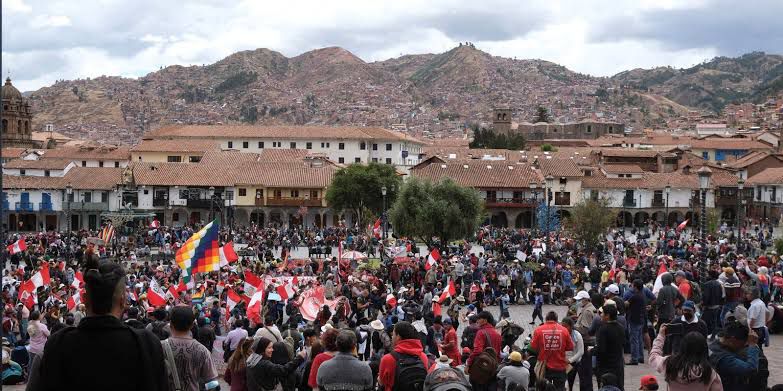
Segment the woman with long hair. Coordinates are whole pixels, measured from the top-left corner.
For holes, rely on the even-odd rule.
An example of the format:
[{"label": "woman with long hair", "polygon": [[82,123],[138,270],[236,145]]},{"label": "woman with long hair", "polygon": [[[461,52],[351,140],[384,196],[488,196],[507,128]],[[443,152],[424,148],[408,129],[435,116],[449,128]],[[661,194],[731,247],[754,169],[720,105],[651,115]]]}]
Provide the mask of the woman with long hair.
[{"label": "woman with long hair", "polygon": [[[272,362],[279,365],[285,365],[292,360],[287,344],[284,342],[275,342],[273,345],[273,352],[271,358]],[[294,391],[295,387],[295,382],[294,373],[292,372],[284,376],[278,378],[278,380],[282,386],[284,391]]]},{"label": "woman with long hair", "polygon": [[297,385],[299,391],[312,391],[312,389],[309,385],[308,382],[312,367],[313,362],[313,358],[320,354],[324,352],[324,348],[320,341],[316,341],[311,345],[310,350],[310,359],[306,361],[302,379],[301,383]]},{"label": "woman with long hair", "polygon": [[321,342],[323,345],[325,351],[315,356],[311,355],[313,361],[310,373],[308,379],[308,386],[314,390],[317,390],[317,373],[321,364],[333,358],[337,351],[336,338],[339,333],[338,329],[330,328],[325,330],[321,336]]},{"label": "woman with long hair", "polygon": [[668,385],[668,389],[672,391],[696,391],[700,390],[709,391],[723,391],[723,386],[720,377],[709,362],[709,352],[706,338],[698,332],[691,332],[685,335],[681,341],[679,351],[669,356],[662,356],[663,347],[666,337],[666,325],[662,325],[652,347],[650,354],[650,363],[659,373],[663,374]]},{"label": "woman with long hair", "polygon": [[230,385],[230,391],[247,391],[247,377],[246,372],[247,366],[246,362],[248,358],[252,353],[253,338],[243,338],[239,343],[228,361],[224,378],[226,382]]},{"label": "woman with long hair", "polygon": [[304,350],[297,355],[295,359],[284,365],[280,365],[273,362],[272,359],[274,348],[272,341],[266,338],[262,337],[257,342],[254,352],[247,360],[247,389],[250,391],[268,391],[273,390],[282,391],[283,388],[278,379],[285,377],[294,372],[297,367],[303,362],[307,352]]}]

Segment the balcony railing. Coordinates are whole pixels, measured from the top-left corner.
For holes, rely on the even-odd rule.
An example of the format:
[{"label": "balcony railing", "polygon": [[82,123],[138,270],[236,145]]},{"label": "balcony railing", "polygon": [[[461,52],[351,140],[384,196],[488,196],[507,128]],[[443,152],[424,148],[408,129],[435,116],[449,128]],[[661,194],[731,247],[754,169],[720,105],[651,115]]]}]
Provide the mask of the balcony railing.
[{"label": "balcony railing", "polygon": [[663,199],[657,199],[653,198],[652,203],[652,207],[665,207],[665,200]]},{"label": "balcony railing", "polygon": [[53,210],[53,206],[51,202],[43,202],[39,203],[39,210],[42,211],[51,211]]},{"label": "balcony railing", "polygon": [[15,204],[16,208],[14,208],[18,211],[25,211],[29,212],[34,211],[34,203],[30,202],[16,202]]},{"label": "balcony railing", "polygon": [[728,206],[736,206],[738,203],[738,198],[735,196],[718,196],[715,201],[717,206],[723,207]]},{"label": "balcony railing", "polygon": [[623,199],[623,207],[636,207],[637,203],[635,199]]},{"label": "balcony railing", "polygon": [[[69,204],[67,201],[65,207],[77,211],[81,210],[88,211],[108,211],[109,209],[108,202],[70,202]],[[125,200],[127,204],[130,200]]]},{"label": "balcony railing", "polygon": [[192,208],[210,209],[211,208],[220,208],[223,203],[222,199],[217,199],[213,200],[208,198],[204,199],[187,199],[187,207]]},{"label": "balcony railing", "polygon": [[312,206],[314,207],[323,205],[320,198],[312,198],[308,199],[302,198],[280,197],[272,197],[267,199],[266,205],[271,206]]},{"label": "balcony railing", "polygon": [[510,198],[487,198],[485,201],[485,206],[488,207],[511,208],[521,208],[536,207],[537,201],[532,198],[516,197]]},{"label": "balcony railing", "polygon": [[168,206],[168,199],[162,198],[153,198],[153,206],[156,207],[164,207]]}]

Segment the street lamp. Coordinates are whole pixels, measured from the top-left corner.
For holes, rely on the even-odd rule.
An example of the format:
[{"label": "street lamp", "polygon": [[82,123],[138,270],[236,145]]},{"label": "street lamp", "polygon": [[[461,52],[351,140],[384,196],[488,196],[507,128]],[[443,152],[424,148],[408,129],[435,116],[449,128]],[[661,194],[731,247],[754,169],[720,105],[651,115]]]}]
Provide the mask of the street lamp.
[{"label": "street lamp", "polygon": [[68,259],[69,266],[71,262],[71,245],[70,234],[72,229],[71,220],[71,202],[73,194],[73,188],[69,182],[66,187],[66,198],[67,206],[66,225],[67,223],[66,232],[66,248]]},{"label": "street lamp", "polygon": [[383,221],[383,240],[385,240],[387,231],[386,230],[386,202],[387,188],[384,184],[381,189],[382,196],[383,200],[383,209],[382,213]]},{"label": "street lamp", "polygon": [[545,177],[546,189],[546,230],[545,230],[547,238],[549,237],[550,223],[550,204],[552,196],[551,193],[554,186],[554,177],[550,174]]},{"label": "street lamp", "polygon": [[699,186],[701,190],[701,232],[702,250],[705,258],[702,260],[700,274],[702,283],[706,282],[707,274],[707,266],[706,235],[706,200],[707,192],[710,187],[710,179],[712,172],[708,167],[704,166],[697,171],[699,182]]},{"label": "street lamp", "polygon": [[667,184],[665,188],[666,202],[666,211],[665,216],[664,227],[668,227],[669,217],[669,199],[671,191],[671,186]]},{"label": "street lamp", "polygon": [[738,190],[737,195],[737,222],[736,222],[738,238],[738,242],[741,235],[741,228],[742,222],[741,215],[743,207],[742,205],[742,201],[744,185],[745,181],[740,177],[737,182],[737,186]]},{"label": "street lamp", "polygon": [[208,189],[208,194],[210,202],[210,221],[214,221],[214,199],[215,187],[211,185]]},{"label": "street lamp", "polygon": [[[534,180],[529,183],[530,188],[533,193],[533,204],[531,205],[537,205],[537,184]],[[531,210],[530,223],[531,233],[534,226],[535,207],[532,207]]]}]

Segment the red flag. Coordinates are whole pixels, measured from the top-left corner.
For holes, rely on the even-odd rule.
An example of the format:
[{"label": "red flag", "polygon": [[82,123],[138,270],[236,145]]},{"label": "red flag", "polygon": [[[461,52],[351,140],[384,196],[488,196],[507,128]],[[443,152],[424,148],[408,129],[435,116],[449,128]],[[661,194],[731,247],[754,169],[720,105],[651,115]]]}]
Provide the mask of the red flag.
[{"label": "red flag", "polygon": [[49,285],[50,283],[49,267],[47,262],[42,262],[41,269],[32,276],[31,280],[37,289],[39,286]]},{"label": "red flag", "polygon": [[226,266],[235,261],[239,258],[234,250],[233,246],[233,242],[228,242],[223,246],[219,249],[220,263],[220,267]]},{"label": "red flag", "polygon": [[247,295],[251,296],[258,290],[263,286],[263,280],[251,272],[245,269],[244,274],[245,283],[244,286],[244,290]]},{"label": "red flag", "polygon": [[26,243],[24,237],[23,237],[12,244],[8,246],[7,247],[8,252],[9,251],[11,255],[21,252],[25,251],[27,248]]},{"label": "red flag", "polygon": [[278,294],[279,294],[282,300],[286,300],[293,297],[295,293],[295,291],[291,285],[287,283],[277,286],[276,290]]},{"label": "red flag", "polygon": [[441,305],[439,302],[433,301],[432,304],[432,310],[433,314],[435,317],[439,317],[442,316],[442,312]]},{"label": "red flag", "polygon": [[232,289],[229,288],[227,294],[227,304],[226,319],[230,318],[230,314],[233,309],[238,303],[242,301],[242,297],[238,294]]},{"label": "red flag", "polygon": [[375,238],[380,238],[381,236],[381,231],[380,227],[381,223],[381,219],[379,217],[374,224],[372,228],[372,231]]},{"label": "red flag", "polygon": [[456,288],[453,281],[451,280],[450,279],[447,287],[441,295],[439,299],[439,303],[443,303],[447,298],[455,296],[457,292],[456,293]]},{"label": "red flag", "polygon": [[76,306],[82,302],[81,297],[84,292],[84,290],[79,290],[81,291],[78,291],[73,295],[68,298],[66,304],[69,311],[73,310]]},{"label": "red flag", "polygon": [[261,313],[261,307],[263,299],[263,295],[264,291],[259,288],[253,295],[248,305],[247,312],[247,317],[251,320],[256,324],[262,324]]},{"label": "red flag", "polygon": [[676,230],[679,231],[680,231],[685,228],[689,220],[687,219],[677,226]]},{"label": "red flag", "polygon": [[84,283],[83,275],[81,272],[77,271],[74,274],[74,279],[70,286],[72,286],[78,290]]},{"label": "red flag", "polygon": [[154,307],[162,306],[166,304],[165,295],[160,289],[156,281],[154,279],[150,282],[150,286],[147,292],[147,300],[150,305]]},{"label": "red flag", "polygon": [[28,280],[20,285],[19,290],[19,301],[24,304],[27,308],[31,310],[37,300],[36,289],[36,287],[32,281],[33,280]]},{"label": "red flag", "polygon": [[438,249],[437,248],[433,248],[428,256],[428,257],[427,261],[425,265],[425,269],[428,270],[439,261],[440,261],[441,257],[441,256]]},{"label": "red flag", "polygon": [[184,281],[185,280],[181,278],[177,287],[177,292],[187,292],[188,288],[185,283]]},{"label": "red flag", "polygon": [[660,275],[667,272],[668,271],[666,266],[665,262],[660,262],[659,267],[657,274],[658,275]]},{"label": "red flag", "polygon": [[178,299],[179,297],[179,291],[176,286],[172,285],[170,285],[167,292],[167,295],[169,295],[174,299]]}]

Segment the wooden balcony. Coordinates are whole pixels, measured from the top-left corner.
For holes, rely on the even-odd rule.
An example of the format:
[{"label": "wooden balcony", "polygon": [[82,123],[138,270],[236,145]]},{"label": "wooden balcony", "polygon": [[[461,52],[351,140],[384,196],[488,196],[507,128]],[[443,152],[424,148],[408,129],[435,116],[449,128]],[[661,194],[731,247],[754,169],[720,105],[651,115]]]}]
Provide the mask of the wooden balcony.
[{"label": "wooden balcony", "polygon": [[[322,202],[320,198],[311,198],[307,199],[303,198],[279,197],[271,197],[266,199],[266,206],[285,206],[298,207],[300,206],[317,207],[322,205]],[[259,201],[263,202],[263,200],[257,199],[257,207]]]},{"label": "wooden balcony", "polygon": [[528,198],[489,198],[485,200],[485,206],[488,208],[531,208],[536,207],[537,203],[536,199]]}]

